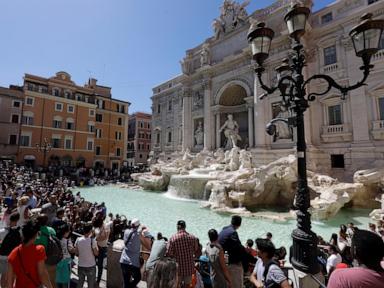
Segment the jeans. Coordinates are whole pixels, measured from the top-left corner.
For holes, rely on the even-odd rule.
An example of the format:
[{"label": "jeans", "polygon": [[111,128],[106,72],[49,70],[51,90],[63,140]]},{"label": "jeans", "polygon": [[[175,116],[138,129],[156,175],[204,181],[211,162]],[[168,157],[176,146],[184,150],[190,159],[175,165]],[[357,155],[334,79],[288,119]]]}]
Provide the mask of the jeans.
[{"label": "jeans", "polygon": [[98,250],[99,248],[99,253],[97,257],[96,256],[97,268],[97,283],[100,283],[102,276],[103,268],[103,264],[104,260],[106,257],[107,251],[107,247],[100,247],[99,245]]},{"label": "jeans", "polygon": [[95,288],[96,274],[96,266],[92,266],[94,267],[78,267],[78,275],[79,279],[78,281],[77,288],[83,288],[84,283],[85,281],[85,277],[87,277],[87,281],[88,285],[89,288]]},{"label": "jeans", "polygon": [[121,263],[121,267],[123,276],[124,284],[124,288],[136,288],[136,285],[140,282],[141,278],[141,272],[139,267],[131,266],[133,265],[125,264]]}]

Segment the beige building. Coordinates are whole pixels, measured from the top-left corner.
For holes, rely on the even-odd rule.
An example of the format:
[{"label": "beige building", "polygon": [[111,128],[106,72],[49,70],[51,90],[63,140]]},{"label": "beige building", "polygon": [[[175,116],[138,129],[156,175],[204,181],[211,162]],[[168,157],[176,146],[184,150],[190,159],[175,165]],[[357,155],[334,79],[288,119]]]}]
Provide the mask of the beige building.
[{"label": "beige building", "polygon": [[18,151],[18,147],[20,132],[20,128],[21,118],[23,106],[23,88],[21,87],[11,85],[9,88],[0,87],[0,150],[0,154],[1,158],[5,159],[9,158],[15,160],[16,155]]},{"label": "beige building", "polygon": [[[277,107],[282,98],[277,93],[263,100],[258,99],[264,93],[255,77],[251,60],[251,53],[247,40],[250,18],[266,22],[275,32],[269,57],[265,63],[264,81],[270,85],[276,81],[275,69],[288,54],[291,44],[283,17],[293,1],[287,0],[280,0],[265,8],[255,11],[249,15],[237,2],[227,1],[221,8],[220,17],[214,21],[214,36],[188,51],[182,62],[182,74],[175,77],[153,88],[152,145],[155,154],[171,155],[174,151],[182,151],[188,149],[194,152],[224,148],[226,144],[226,138],[221,129],[230,113],[238,124],[238,131],[241,138],[237,145],[251,150],[255,164],[264,164],[274,159],[295,151],[294,140],[284,137],[274,139],[265,133],[265,125],[276,116],[285,117]],[[330,173],[337,177],[346,179],[350,178],[356,170],[371,167],[374,161],[384,159],[384,37],[381,38],[381,51],[374,55],[371,64],[375,65],[364,87],[351,91],[345,100],[341,100],[339,92],[333,89],[327,94],[316,99],[305,114],[306,130],[306,137],[308,148],[309,168],[321,172]],[[359,21],[361,14],[372,13],[375,18],[384,18],[384,1],[360,0],[339,0],[318,11],[311,11],[307,32],[302,40],[304,44],[307,57],[306,77],[320,73],[331,76],[342,85],[354,84],[364,76],[359,68],[362,64],[361,59],[356,56],[348,33]],[[327,88],[326,83],[319,82],[311,82],[309,92],[321,92]],[[313,1],[307,0],[304,4],[308,7],[312,7]]]}]

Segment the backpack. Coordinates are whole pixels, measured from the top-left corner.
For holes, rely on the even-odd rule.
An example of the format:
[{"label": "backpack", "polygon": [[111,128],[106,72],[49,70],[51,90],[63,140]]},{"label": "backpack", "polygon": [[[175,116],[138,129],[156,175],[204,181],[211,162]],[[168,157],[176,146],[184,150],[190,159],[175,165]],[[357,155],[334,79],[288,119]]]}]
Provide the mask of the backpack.
[{"label": "backpack", "polygon": [[12,251],[13,249],[21,244],[22,240],[20,232],[20,228],[19,227],[15,229],[10,228],[4,239],[1,244],[0,251],[0,255],[4,256],[8,256]]},{"label": "backpack", "polygon": [[[275,265],[280,268],[279,262],[276,262],[278,261],[272,259],[265,265],[264,274],[263,272],[264,282],[264,287],[267,288],[279,288],[281,287],[280,284],[277,283],[270,279],[269,280],[265,280],[267,279],[267,275],[269,271],[269,269],[271,265]],[[283,270],[284,274],[286,273]],[[288,281],[288,276],[287,279]]]},{"label": "backpack", "polygon": [[43,233],[42,235],[46,236],[47,238],[47,243],[46,252],[47,258],[45,262],[46,264],[51,265],[55,265],[60,262],[63,258],[63,253],[60,241],[55,235],[50,235]]}]

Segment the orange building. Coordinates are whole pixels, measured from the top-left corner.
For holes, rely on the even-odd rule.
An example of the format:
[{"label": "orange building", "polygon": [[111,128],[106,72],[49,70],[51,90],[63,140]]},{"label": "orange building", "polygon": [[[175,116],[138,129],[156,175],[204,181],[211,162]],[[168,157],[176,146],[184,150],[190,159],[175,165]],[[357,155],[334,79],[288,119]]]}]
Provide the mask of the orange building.
[{"label": "orange building", "polygon": [[[112,169],[119,169],[125,160],[124,143],[120,143],[126,136],[128,117],[128,108],[130,103],[111,98],[111,88],[97,85],[95,79],[90,79],[86,86],[78,86],[71,80],[71,76],[65,72],[58,72],[54,77],[48,78],[25,74],[24,81],[24,103],[22,111],[22,118],[19,145],[18,161],[40,166],[49,165],[74,166],[82,166],[86,167],[101,166]],[[116,141],[114,132],[122,132],[121,140]],[[116,106],[120,106],[117,112]],[[121,149],[119,153],[117,148]]]}]

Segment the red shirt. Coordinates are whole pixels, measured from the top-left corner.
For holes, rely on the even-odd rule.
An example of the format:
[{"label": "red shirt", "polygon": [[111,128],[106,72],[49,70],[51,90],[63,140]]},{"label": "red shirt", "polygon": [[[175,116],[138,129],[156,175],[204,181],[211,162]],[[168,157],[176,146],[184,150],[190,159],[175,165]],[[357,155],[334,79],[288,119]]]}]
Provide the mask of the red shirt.
[{"label": "red shirt", "polygon": [[25,246],[21,244],[12,251],[8,257],[8,261],[12,266],[14,273],[16,276],[16,283],[15,288],[35,288],[42,284],[41,283],[38,273],[37,263],[46,260],[46,255],[44,246],[40,245],[36,245],[32,244],[28,246]]},{"label": "red shirt", "polygon": [[167,256],[174,257],[179,266],[179,273],[180,277],[192,276],[194,269],[194,261],[200,254],[198,250],[199,248],[198,243],[198,239],[194,235],[190,234],[183,230],[180,230],[170,238],[167,249]]}]

